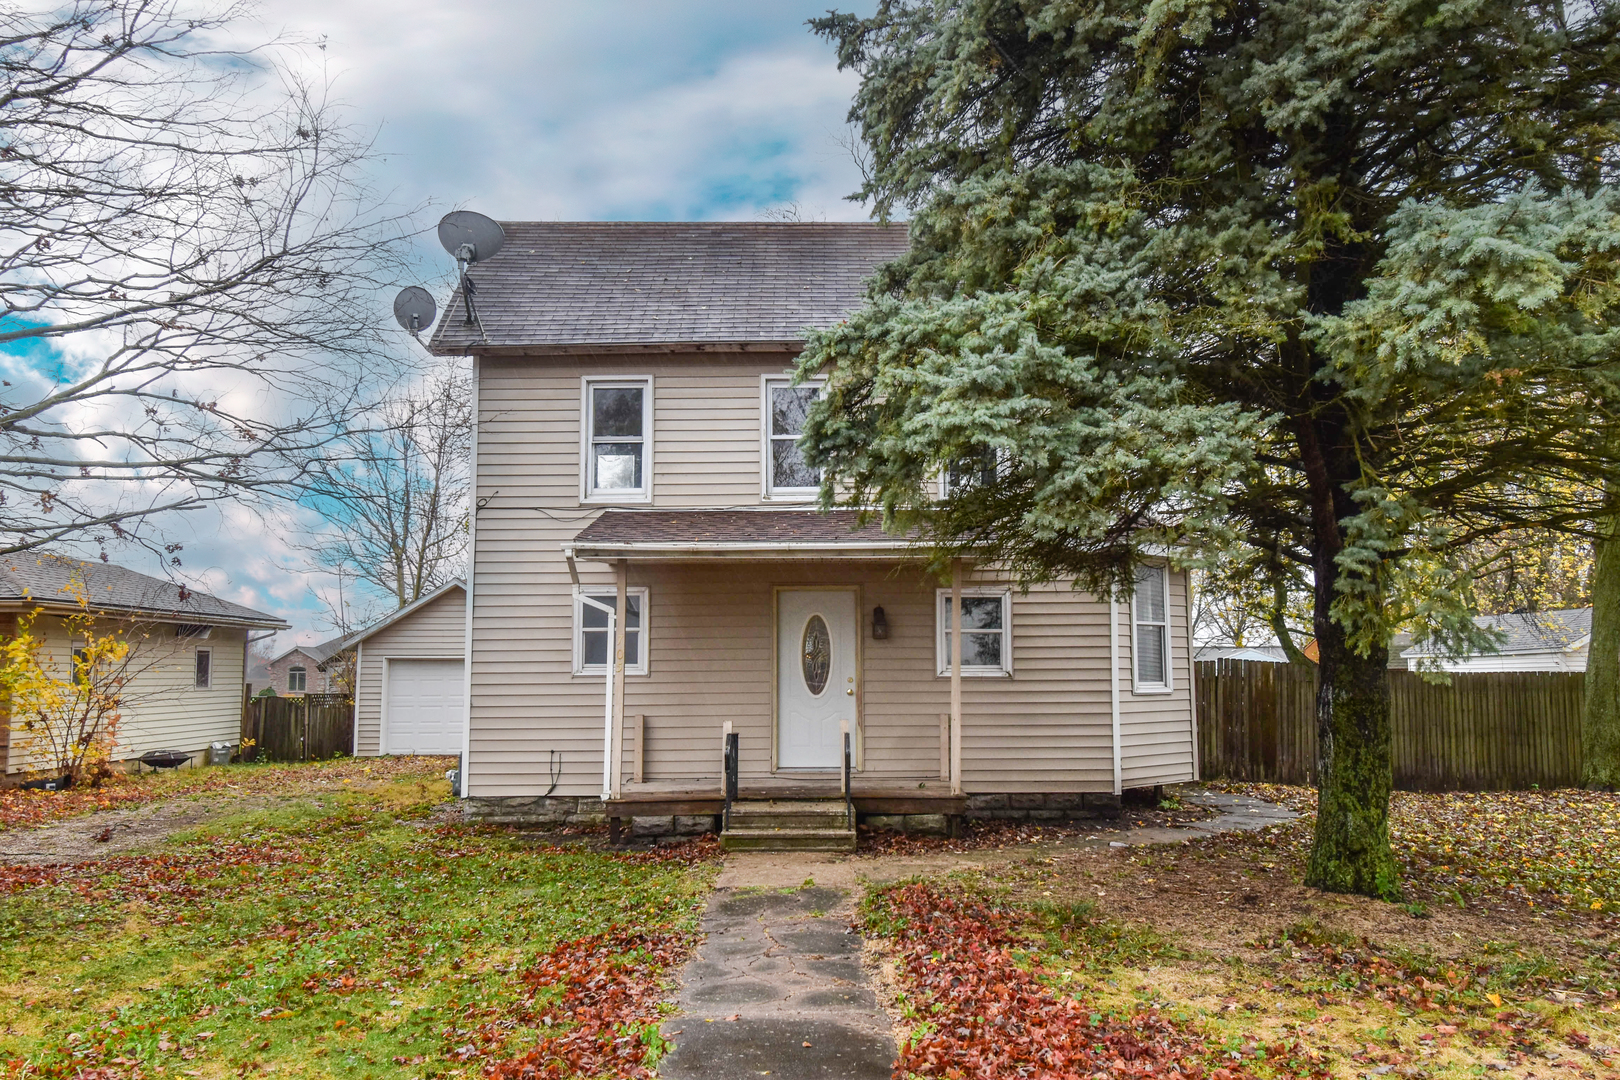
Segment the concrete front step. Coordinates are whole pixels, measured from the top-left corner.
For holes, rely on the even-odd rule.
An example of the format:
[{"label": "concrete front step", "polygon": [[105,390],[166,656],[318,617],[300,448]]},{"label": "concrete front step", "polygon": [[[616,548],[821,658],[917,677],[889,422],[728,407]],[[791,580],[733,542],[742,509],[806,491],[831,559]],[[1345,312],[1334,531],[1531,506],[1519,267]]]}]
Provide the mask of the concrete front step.
[{"label": "concrete front step", "polygon": [[841,829],[848,826],[846,807],[842,801],[822,800],[771,800],[767,801],[739,801],[733,804],[729,824],[734,828]]},{"label": "concrete front step", "polygon": [[739,827],[734,825],[720,835],[721,846],[727,851],[805,851],[852,852],[856,850],[856,831],[851,828],[783,828]]}]

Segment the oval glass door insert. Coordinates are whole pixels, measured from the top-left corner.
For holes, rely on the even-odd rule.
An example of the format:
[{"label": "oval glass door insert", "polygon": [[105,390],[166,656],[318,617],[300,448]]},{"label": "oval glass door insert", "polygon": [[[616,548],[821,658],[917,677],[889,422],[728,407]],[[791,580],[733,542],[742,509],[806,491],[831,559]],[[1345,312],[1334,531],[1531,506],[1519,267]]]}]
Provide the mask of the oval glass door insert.
[{"label": "oval glass door insert", "polygon": [[831,648],[830,635],[827,625],[820,615],[812,615],[807,623],[803,634],[802,649],[802,664],[804,680],[811,695],[820,695],[825,689],[830,672],[831,660]]}]

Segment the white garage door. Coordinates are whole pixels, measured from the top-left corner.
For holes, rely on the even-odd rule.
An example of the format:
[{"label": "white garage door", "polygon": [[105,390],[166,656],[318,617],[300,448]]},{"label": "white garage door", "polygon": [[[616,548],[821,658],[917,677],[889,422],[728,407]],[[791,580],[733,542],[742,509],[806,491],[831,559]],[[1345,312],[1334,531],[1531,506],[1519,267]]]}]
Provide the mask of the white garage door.
[{"label": "white garage door", "polygon": [[464,685],[462,660],[421,660],[389,659],[388,664],[388,686],[383,728],[383,752],[390,754],[459,754],[462,748]]}]

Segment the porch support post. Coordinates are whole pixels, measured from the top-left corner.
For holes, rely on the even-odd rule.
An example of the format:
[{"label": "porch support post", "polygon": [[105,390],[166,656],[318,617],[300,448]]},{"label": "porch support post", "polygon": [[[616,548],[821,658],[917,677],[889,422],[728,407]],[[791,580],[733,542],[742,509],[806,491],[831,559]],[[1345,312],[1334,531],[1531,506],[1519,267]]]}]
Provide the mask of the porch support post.
[{"label": "porch support post", "polygon": [[612,770],[612,793],[615,798],[622,794],[624,746],[626,628],[628,620],[627,593],[627,562],[621,559],[615,562],[617,620],[614,633],[612,677],[614,681],[613,755]]},{"label": "porch support post", "polygon": [[950,730],[950,782],[952,795],[962,795],[962,675],[961,671],[962,643],[961,609],[962,589],[962,560],[958,558],[952,560],[951,585],[951,671],[950,694],[951,721]]},{"label": "porch support post", "polygon": [[1120,655],[1119,637],[1120,604],[1111,592],[1109,603],[1110,700],[1113,782],[1113,792],[1116,796],[1122,793],[1122,760],[1121,737]]}]

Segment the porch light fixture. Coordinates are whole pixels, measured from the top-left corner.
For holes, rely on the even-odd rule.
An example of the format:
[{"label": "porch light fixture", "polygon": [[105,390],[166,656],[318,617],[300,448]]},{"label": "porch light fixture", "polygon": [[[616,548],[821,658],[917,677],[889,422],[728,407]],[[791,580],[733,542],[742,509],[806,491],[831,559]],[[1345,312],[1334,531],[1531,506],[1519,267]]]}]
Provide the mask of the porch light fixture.
[{"label": "porch light fixture", "polygon": [[889,629],[884,610],[880,605],[873,609],[872,622],[872,636],[874,640],[886,640],[889,636]]}]

